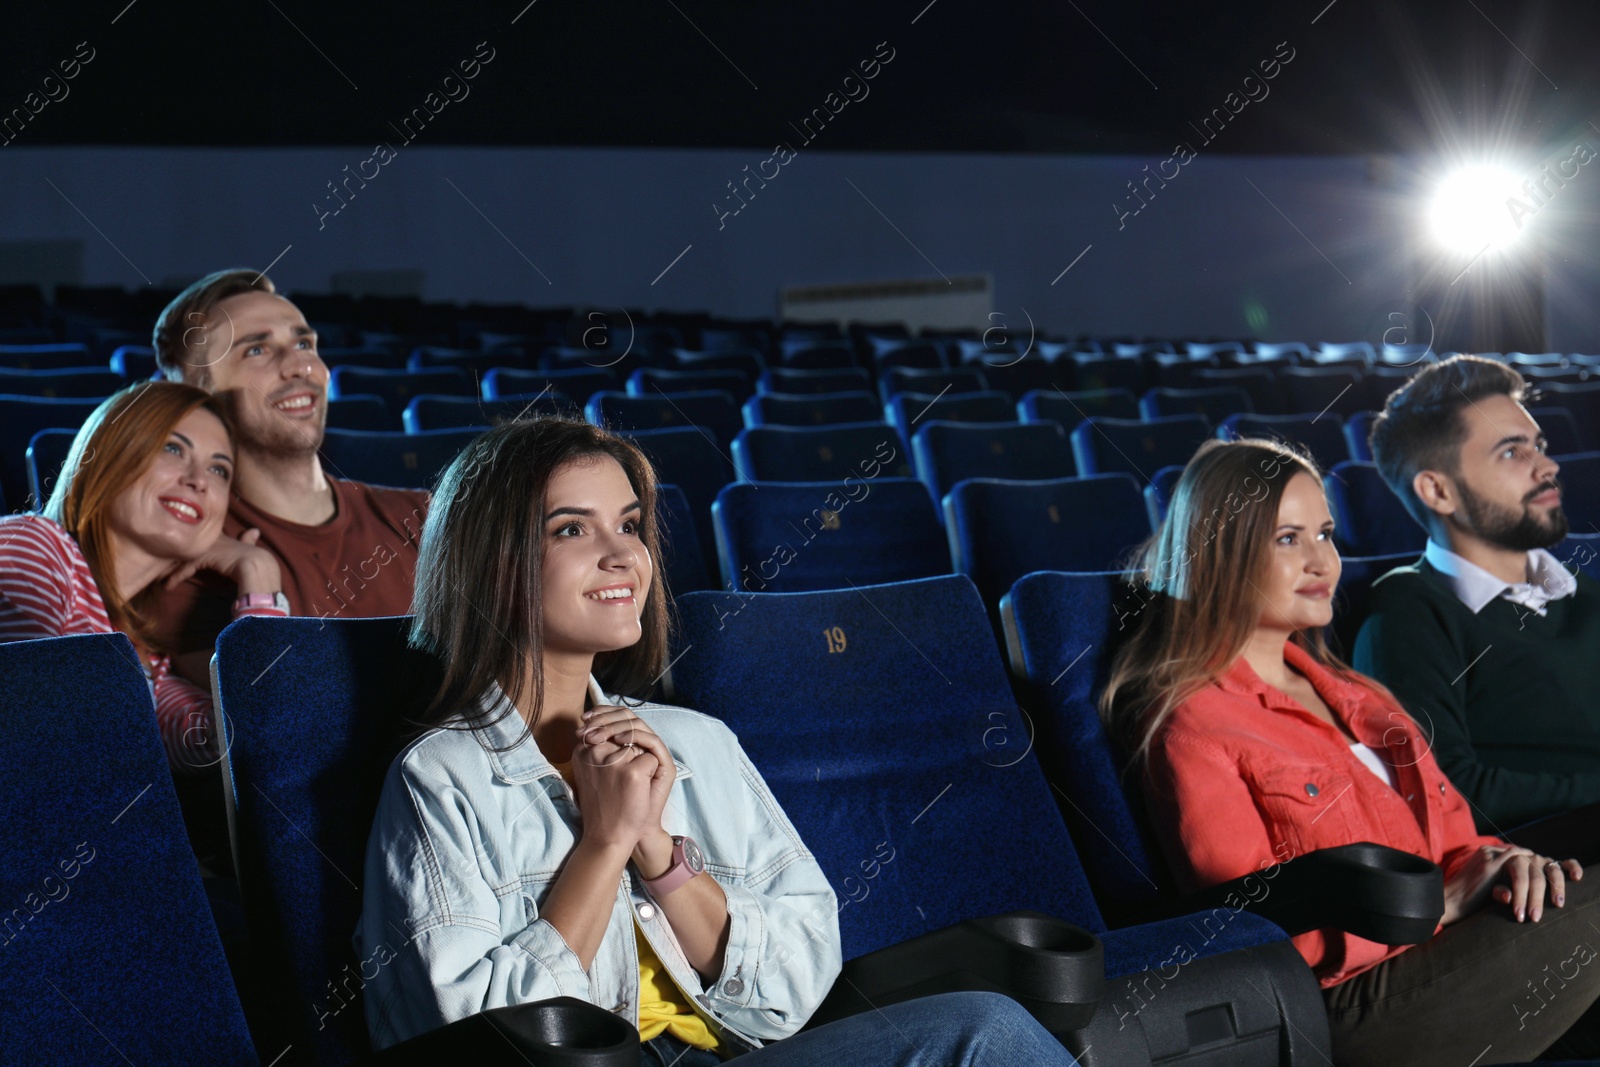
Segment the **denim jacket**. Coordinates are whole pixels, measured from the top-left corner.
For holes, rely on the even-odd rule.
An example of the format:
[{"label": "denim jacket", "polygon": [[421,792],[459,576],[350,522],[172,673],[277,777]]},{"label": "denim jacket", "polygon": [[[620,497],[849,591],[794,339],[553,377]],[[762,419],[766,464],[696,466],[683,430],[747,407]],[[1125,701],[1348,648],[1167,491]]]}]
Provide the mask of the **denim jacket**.
[{"label": "denim jacket", "polygon": [[[677,775],[662,816],[667,832],[692,836],[703,848],[707,870],[724,889],[731,922],[722,971],[708,987],[690,965],[660,907],[652,901],[632,865],[624,870],[599,949],[587,973],[558,930],[540,916],[541,905],[582,831],[572,790],[540,751],[514,708],[480,734],[464,729],[434,729],[403,749],[389,770],[368,842],[363,911],[353,942],[364,965],[366,1022],[377,1049],[480,1011],[566,995],[604,1007],[638,1026],[639,970],[635,923],[680,988],[731,1052],[744,1051],[797,1032],[827,994],[842,965],[836,898],[823,873],[730,730],[716,719],[686,709],[649,703],[632,706],[673,752]],[[485,706],[510,707],[497,687],[484,696]]]}]

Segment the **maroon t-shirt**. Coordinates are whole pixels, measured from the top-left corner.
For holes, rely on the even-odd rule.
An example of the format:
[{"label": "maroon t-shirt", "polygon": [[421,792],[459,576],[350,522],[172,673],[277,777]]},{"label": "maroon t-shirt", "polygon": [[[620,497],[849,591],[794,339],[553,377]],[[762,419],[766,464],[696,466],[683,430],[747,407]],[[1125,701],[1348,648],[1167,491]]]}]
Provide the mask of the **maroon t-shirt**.
[{"label": "maroon t-shirt", "polygon": [[[310,527],[266,514],[236,495],[232,497],[223,532],[236,537],[253,527],[262,530],[258,544],[272,552],[280,562],[284,590],[292,615],[341,618],[376,617],[410,613],[419,540],[430,498],[425,491],[375,486],[329,476],[337,512],[328,522]],[[176,654],[213,650],[217,634],[232,620],[231,604],[237,595],[232,583],[212,573],[201,573],[172,591],[158,590],[141,606],[152,619],[158,644]]]}]

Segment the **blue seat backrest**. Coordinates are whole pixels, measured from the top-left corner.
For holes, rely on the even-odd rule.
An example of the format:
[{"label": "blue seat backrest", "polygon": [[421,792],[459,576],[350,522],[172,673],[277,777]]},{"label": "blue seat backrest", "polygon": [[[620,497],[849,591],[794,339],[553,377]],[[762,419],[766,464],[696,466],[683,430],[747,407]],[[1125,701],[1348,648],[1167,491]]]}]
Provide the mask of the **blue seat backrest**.
[{"label": "blue seat backrest", "polygon": [[1123,389],[1106,389],[1065,392],[1054,389],[1034,391],[1024,394],[1018,404],[1019,417],[1026,422],[1055,421],[1070,431],[1085,419],[1099,416],[1130,419],[1140,419],[1139,402],[1133,393]]},{"label": "blue seat backrest", "polygon": [[1421,553],[1428,536],[1389,488],[1375,465],[1346,461],[1334,465],[1325,476],[1324,482],[1331,514],[1334,520],[1336,541],[1347,551],[1358,556],[1376,556],[1407,552]]},{"label": "blue seat backrest", "polygon": [[667,429],[634,431],[625,433],[651,460],[659,482],[679,486],[686,500],[699,538],[706,574],[710,576],[717,573],[717,553],[710,518],[712,504],[722,487],[736,479],[733,464],[726,450],[697,428],[677,427]]},{"label": "blue seat backrest", "polygon": [[743,404],[742,417],[746,427],[775,425],[786,426],[809,426],[866,422],[881,418],[883,413],[871,393],[862,390],[838,393],[798,394],[769,393],[753,395]]},{"label": "blue seat backrest", "polygon": [[509,397],[493,400],[463,396],[418,395],[411,399],[403,413],[405,432],[413,434],[434,430],[474,427],[485,428],[502,421],[542,414],[564,413],[578,417],[581,413],[564,395],[547,389],[543,393],[525,398]]},{"label": "blue seat backrest", "polygon": [[1080,475],[1121,471],[1134,474],[1143,485],[1154,471],[1166,466],[1186,464],[1202,441],[1210,435],[1210,422],[1203,416],[1190,414],[1135,421],[1097,417],[1080,423],[1072,432],[1071,442]]},{"label": "blue seat backrest", "polygon": [[732,728],[828,877],[839,899],[844,954],[847,959],[973,917],[1031,907],[1098,932],[1105,929],[1049,786],[1029,752],[1028,726],[1016,707],[977,591],[965,577],[950,576],[827,592],[772,594],[698,593],[679,598],[683,650],[671,670],[675,702],[715,716]]},{"label": "blue seat backrest", "polygon": [[1345,422],[1344,433],[1349,459],[1358,462],[1373,463],[1373,455],[1368,441],[1372,424],[1377,416],[1377,412],[1363,411],[1353,415]]},{"label": "blue seat backrest", "polygon": [[889,367],[884,369],[878,382],[879,396],[885,403],[897,393],[908,392],[935,395],[945,392],[953,394],[986,391],[987,385],[983,372],[975,368],[965,367],[950,370],[901,367]]},{"label": "blue seat backrest", "polygon": [[27,447],[34,435],[43,429],[58,428],[76,431],[101,402],[93,399],[65,399],[9,396],[0,395],[0,492],[13,508],[25,505],[34,510],[43,502],[29,502],[29,486],[26,459]]},{"label": "blue seat backrest", "polygon": [[35,510],[42,510],[60,479],[61,471],[76,435],[75,431],[60,429],[39,430],[29,442],[26,454],[30,496],[36,502]]},{"label": "blue seat backrest", "polygon": [[1042,765],[1067,797],[1086,868],[1101,900],[1132,904],[1153,902],[1173,888],[1158,848],[1144,820],[1142,791],[1134,775],[1125,775],[1094,704],[1103,687],[1115,640],[1136,622],[1137,602],[1126,599],[1126,585],[1118,574],[1039,572],[1022,577],[1002,601],[1001,615],[1014,674],[1030,683],[1045,721],[1039,722],[1037,750]]},{"label": "blue seat backrest", "polygon": [[1331,411],[1319,414],[1315,412],[1280,416],[1268,416],[1243,414],[1229,417],[1217,428],[1217,436],[1225,441],[1243,438],[1263,438],[1300,446],[1309,453],[1324,472],[1336,464],[1346,460],[1348,453],[1341,416]]},{"label": "blue seat backrest", "polygon": [[1159,469],[1151,474],[1151,481],[1143,489],[1147,512],[1152,531],[1157,529],[1167,514],[1175,487],[1185,468],[1180,465],[1170,465]]},{"label": "blue seat backrest", "polygon": [[1589,452],[1560,457],[1560,469],[1557,477],[1563,484],[1563,506],[1573,530],[1588,533],[1600,525],[1600,452]]},{"label": "blue seat backrest", "polygon": [[471,396],[478,395],[479,387],[474,378],[457,367],[435,367],[417,371],[376,369],[346,365],[334,368],[330,376],[329,395],[334,397],[363,394],[381,395],[392,410],[402,410],[413,396],[427,394]]},{"label": "blue seat backrest", "polygon": [[612,370],[602,367],[578,367],[558,370],[524,370],[508,368],[495,368],[484,377],[480,393],[488,400],[511,396],[537,395],[548,390],[568,396],[581,403],[595,393],[615,389],[617,377]]},{"label": "blue seat backrest", "polygon": [[252,1065],[258,1064],[183,822],[146,680],[130,641],[119,633],[0,644],[0,807],[6,816],[0,823],[0,1033],[5,1037],[0,1062],[53,1064],[188,1063]]},{"label": "blue seat backrest", "polygon": [[0,368],[0,395],[24,395],[51,398],[85,398],[104,399],[127,384],[120,375],[105,367],[88,367],[57,370],[16,370]]},{"label": "blue seat backrest", "polygon": [[721,391],[697,391],[671,395],[631,396],[624,392],[607,392],[592,394],[585,406],[585,415],[592,423],[623,432],[694,426],[708,435],[724,450],[743,425],[739,407],[732,394]]},{"label": "blue seat backrest", "polygon": [[1151,535],[1150,521],[1138,483],[1127,473],[1116,473],[1086,477],[1033,481],[970,479],[957,484],[943,502],[955,568],[973,579],[988,606],[994,606],[1020,576],[1038,570],[1107,570],[1119,566],[1132,549]]},{"label": "blue seat backrest", "polygon": [[660,483],[657,487],[659,533],[669,589],[673,595],[716,587],[708,576],[696,521],[683,490],[675,485]]},{"label": "blue seat backrest", "polygon": [[220,711],[227,725],[239,882],[265,985],[277,996],[269,1015],[282,1031],[273,1036],[313,1049],[318,1063],[346,1063],[367,1051],[367,1037],[358,974],[373,963],[356,959],[350,940],[360,914],[367,837],[388,767],[437,686],[439,665],[433,657],[408,649],[404,635],[410,619],[252,618],[235,621],[218,638],[215,666]]},{"label": "blue seat backrest", "polygon": [[912,476],[911,458],[894,431],[881,421],[811,427],[767,426],[746,428],[733,440],[732,459],[742,480],[791,482],[804,481],[845,483],[847,479],[875,478],[885,473],[897,477]]},{"label": "blue seat backrest", "polygon": [[833,589],[949,574],[951,563],[944,530],[926,487],[914,478],[857,478],[850,484],[811,483],[737,482],[722,489],[712,510],[721,566],[721,588],[732,582],[742,591],[787,592]]},{"label": "blue seat backrest", "polygon": [[1078,473],[1062,426],[1052,422],[1010,423],[960,423],[923,420],[912,436],[912,452],[918,475],[927,485],[935,500],[940,500],[957,482],[974,477],[1021,479],[1042,479],[1070,477]]},{"label": "blue seat backrest", "polygon": [[986,423],[1003,423],[1016,421],[1016,406],[1007,393],[995,391],[968,393],[948,392],[942,395],[907,392],[899,392],[890,397],[884,408],[887,421],[898,429],[908,448],[911,437],[922,424],[934,421]]},{"label": "blue seat backrest", "polygon": [[1528,407],[1529,414],[1538,423],[1547,440],[1547,454],[1558,457],[1574,455],[1585,451],[1584,443],[1586,439],[1571,412],[1563,407]]},{"label": "blue seat backrest", "polygon": [[805,370],[786,368],[770,368],[762,374],[757,384],[757,390],[762,393],[801,394],[871,391],[871,377],[864,368],[854,367],[835,370]]},{"label": "blue seat backrest", "polygon": [[425,431],[420,433],[325,430],[321,452],[325,465],[335,476],[386,486],[423,489],[432,487],[438,477],[465,445],[481,433],[481,427]]}]

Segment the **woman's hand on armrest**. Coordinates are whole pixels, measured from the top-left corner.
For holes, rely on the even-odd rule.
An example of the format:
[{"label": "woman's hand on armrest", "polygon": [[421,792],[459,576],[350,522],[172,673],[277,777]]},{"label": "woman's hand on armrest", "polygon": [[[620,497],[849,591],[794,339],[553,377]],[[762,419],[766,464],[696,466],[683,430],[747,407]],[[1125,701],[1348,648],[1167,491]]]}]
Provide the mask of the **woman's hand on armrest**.
[{"label": "woman's hand on armrest", "polygon": [[1441,923],[1449,925],[1474,913],[1492,898],[1500,903],[1510,905],[1517,921],[1542,919],[1546,899],[1556,907],[1564,907],[1566,880],[1582,880],[1582,866],[1575,860],[1558,861],[1515,846],[1486,845],[1478,849],[1445,883],[1445,910]]}]

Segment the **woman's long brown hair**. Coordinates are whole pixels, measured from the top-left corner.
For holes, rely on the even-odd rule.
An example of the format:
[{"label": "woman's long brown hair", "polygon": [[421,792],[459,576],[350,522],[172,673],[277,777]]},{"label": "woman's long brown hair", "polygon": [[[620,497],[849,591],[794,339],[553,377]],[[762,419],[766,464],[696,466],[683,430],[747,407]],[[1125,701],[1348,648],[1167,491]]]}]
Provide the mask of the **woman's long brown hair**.
[{"label": "woman's long brown hair", "polygon": [[61,524],[79,544],[101,594],[111,624],[145,650],[172,651],[158,648],[135,598],[124,598],[119,591],[108,523],[111,504],[147,471],[177,424],[191,412],[203,408],[217,417],[232,440],[232,426],[221,400],[197,387],[175,382],[149,381],[137,383],[117,392],[94,410],[77,433],[42,514]]},{"label": "woman's long brown hair", "polygon": [[[1113,658],[1110,678],[1098,702],[1103,723],[1134,765],[1142,765],[1152,740],[1172,711],[1226,670],[1243,651],[1260,618],[1263,585],[1282,498],[1289,480],[1302,472],[1322,482],[1314,462],[1276,441],[1252,440],[1209,441],[1196,452],[1178,481],[1165,522],[1141,549],[1127,580],[1146,594],[1135,629]],[[1295,632],[1290,639],[1345,676],[1364,682],[1328,650],[1321,629]]]},{"label": "woman's long brown hair", "polygon": [[469,444],[441,476],[422,534],[416,576],[411,643],[442,658],[445,674],[422,720],[422,725],[480,729],[491,721],[478,699],[497,684],[515,707],[524,710],[530,725],[538,720],[544,702],[542,583],[544,510],[549,482],[567,464],[609,457],[620,463],[641,503],[641,539],[655,566],[641,619],[642,638],[632,646],[595,656],[594,675],[607,692],[642,698],[665,670],[667,649],[669,601],[656,518],[656,475],[646,456],[628,440],[591,424],[557,416],[509,421],[490,430]]}]

